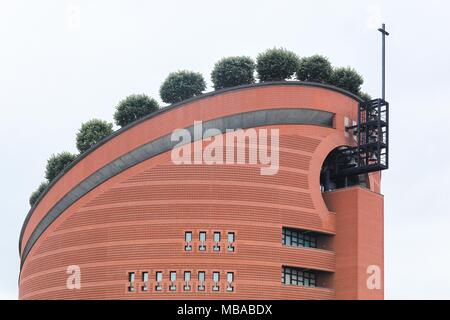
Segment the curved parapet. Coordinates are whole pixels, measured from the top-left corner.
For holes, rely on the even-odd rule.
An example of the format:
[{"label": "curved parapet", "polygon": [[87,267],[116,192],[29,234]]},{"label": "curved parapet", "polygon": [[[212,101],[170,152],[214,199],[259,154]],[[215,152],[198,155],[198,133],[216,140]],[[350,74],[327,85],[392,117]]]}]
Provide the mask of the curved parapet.
[{"label": "curved parapet", "polygon": [[[30,211],[22,229],[19,247],[21,255],[20,298],[27,299],[55,298],[178,298],[187,293],[183,284],[187,278],[192,283],[188,292],[194,298],[332,298],[336,296],[333,280],[336,264],[333,237],[336,232],[336,217],[326,206],[320,190],[320,172],[323,161],[332,149],[354,143],[344,128],[345,123],[355,119],[359,98],[334,87],[296,82],[280,82],[244,86],[214,92],[172,106],[123,128],[81,156],[55,180]],[[279,134],[279,167],[274,175],[261,175],[262,163],[176,164],[171,156],[174,148],[181,146],[170,138],[175,129],[183,129],[195,137],[195,126],[201,120],[201,134],[185,145],[206,144],[212,140],[210,128],[215,130],[213,136],[227,139],[231,129],[252,129],[258,134],[262,131],[276,129]],[[317,235],[318,248],[294,248],[283,245],[281,241],[285,229],[303,230]],[[314,286],[287,286],[280,283],[280,272],[312,269],[318,277]],[[67,270],[71,266],[77,266],[81,273],[81,288],[66,287]],[[196,291],[203,271],[206,291]],[[228,250],[230,234],[233,238],[233,250]],[[192,249],[186,250],[186,241],[190,239]],[[245,145],[246,153],[256,146]],[[144,291],[143,281],[150,284]],[[159,282],[162,290],[155,290]]]}]

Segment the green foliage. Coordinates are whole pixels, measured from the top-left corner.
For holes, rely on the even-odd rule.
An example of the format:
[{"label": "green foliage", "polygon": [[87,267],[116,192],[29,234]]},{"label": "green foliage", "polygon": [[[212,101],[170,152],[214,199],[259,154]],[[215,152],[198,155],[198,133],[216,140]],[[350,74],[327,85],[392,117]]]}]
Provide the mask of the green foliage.
[{"label": "green foliage", "polygon": [[114,115],[115,123],[119,126],[123,127],[132,122],[158,110],[159,108],[158,102],[154,99],[147,96],[143,94],[137,95],[131,95],[120,101],[116,107],[116,111]]},{"label": "green foliage", "polygon": [[247,84],[255,83],[254,74],[255,68],[255,64],[253,60],[249,57],[243,56],[238,56],[236,57],[230,57],[224,58],[220,60],[216,63],[212,72],[211,73],[211,78],[213,83],[216,90],[224,88]]},{"label": "green foliage", "polygon": [[29,202],[30,206],[33,206],[36,202],[39,197],[47,188],[49,184],[49,182],[47,181],[43,181],[39,186],[36,191],[32,192],[31,197],[30,195]]},{"label": "green foliage", "polygon": [[183,70],[181,71],[170,73],[166,79],[161,86],[160,91],[161,99],[165,102],[170,104],[180,102],[189,98],[200,95],[206,88],[206,83],[201,74],[195,72]]},{"label": "green foliage", "polygon": [[361,86],[364,82],[363,78],[355,69],[348,67],[343,67],[339,68],[335,68],[332,73],[330,80],[331,84],[338,87],[351,92],[357,95],[359,94]]},{"label": "green foliage", "polygon": [[78,156],[69,152],[61,152],[61,153],[54,155],[53,155],[48,159],[46,167],[45,177],[50,181],[51,181],[73,161]]},{"label": "green foliage", "polygon": [[365,101],[369,101],[373,99],[372,98],[369,94],[364,92],[360,92],[359,95],[359,97]]},{"label": "green foliage", "polygon": [[326,57],[319,55],[312,55],[314,56],[306,57],[300,59],[299,66],[296,75],[297,79],[301,81],[305,81],[323,83],[329,83],[330,79],[333,69],[330,62]]},{"label": "green foliage", "polygon": [[291,78],[297,70],[299,64],[299,60],[298,56],[294,53],[285,49],[281,48],[272,48],[274,49],[269,49],[264,52],[259,54],[257,58],[257,64],[256,68],[258,75],[258,77],[261,82],[268,81],[279,81]]},{"label": "green foliage", "polygon": [[102,120],[96,119],[92,119],[85,123],[83,123],[77,134],[76,139],[76,145],[81,154],[103,139],[113,133],[113,124]]}]

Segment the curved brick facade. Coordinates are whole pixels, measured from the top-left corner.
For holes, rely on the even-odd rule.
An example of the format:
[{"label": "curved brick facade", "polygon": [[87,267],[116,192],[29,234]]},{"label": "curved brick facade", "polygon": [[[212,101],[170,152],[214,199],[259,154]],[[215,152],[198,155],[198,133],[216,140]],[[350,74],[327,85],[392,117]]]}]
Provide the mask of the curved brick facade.
[{"label": "curved brick facade", "polygon": [[[249,86],[225,91],[188,101],[126,128],[86,155],[57,180],[32,210],[24,226],[20,244],[22,263],[19,285],[21,299],[156,299],[184,298],[233,299],[317,299],[350,298],[383,298],[383,289],[365,289],[359,276],[366,272],[365,265],[383,265],[382,235],[382,198],[379,194],[379,174],[370,175],[370,190],[358,187],[331,192],[324,197],[321,192],[319,179],[322,163],[332,149],[353,143],[344,130],[344,118],[356,120],[357,98],[334,89],[321,86],[286,83]],[[273,176],[260,175],[260,165],[239,164],[227,165],[176,165],[172,163],[170,149],[125,168],[116,168],[118,173],[96,185],[77,198],[73,190],[79,189],[81,183],[121,156],[124,162],[132,161],[125,156],[134,150],[169,134],[176,128],[188,128],[197,120],[235,119],[240,115],[255,111],[280,110],[315,110],[333,115],[331,125],[299,124],[275,112],[273,118],[278,122],[258,126],[256,130],[278,128],[280,135],[280,170]],[[282,227],[310,231],[317,236],[317,246],[313,248],[282,245]],[[315,272],[315,286],[283,285],[280,280],[283,267],[298,268]],[[81,273],[81,289],[67,289],[67,266],[79,266]],[[364,228],[359,217],[361,205],[366,206],[363,211],[373,220],[362,238],[353,236]],[[185,251],[185,232],[192,232],[192,251]],[[206,232],[206,251],[199,251],[199,232]],[[214,251],[213,232],[221,232],[220,251]],[[198,272],[205,272],[205,291],[198,291]],[[227,233],[234,233],[233,252],[227,250]],[[186,271],[191,273],[189,290],[185,290],[183,278]],[[156,291],[156,272],[162,272],[161,291]],[[214,290],[213,272],[219,272],[218,291]],[[148,291],[142,291],[144,273],[148,273]],[[233,275],[232,289],[228,289],[227,276]],[[171,272],[177,272],[176,283],[170,282]],[[66,195],[67,208],[60,203]],[[59,205],[61,213],[52,214]],[[134,152],[134,158],[145,153]],[[136,278],[129,283],[130,273]],[[355,245],[348,248],[348,241]]]}]

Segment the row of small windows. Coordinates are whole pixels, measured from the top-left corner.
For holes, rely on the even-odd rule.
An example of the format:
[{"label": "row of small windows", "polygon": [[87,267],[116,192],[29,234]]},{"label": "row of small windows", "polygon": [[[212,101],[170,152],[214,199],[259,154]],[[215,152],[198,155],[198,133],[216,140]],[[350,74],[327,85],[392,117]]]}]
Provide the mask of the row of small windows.
[{"label": "row of small windows", "polygon": [[[222,249],[222,232],[218,231],[214,231],[212,237],[212,252],[220,252]],[[198,231],[198,251],[207,251],[207,231]],[[235,232],[227,232],[226,237],[226,244],[225,244],[227,252],[235,252]],[[193,251],[193,231],[185,231],[185,242],[184,251]]]},{"label": "row of small windows", "polygon": [[282,228],[282,245],[301,247],[313,248],[317,248],[317,238],[315,234],[309,231],[302,230],[289,228]]},{"label": "row of small windows", "polygon": [[312,287],[316,287],[316,281],[317,275],[315,271],[300,268],[290,267],[285,267],[283,266],[282,270],[282,274],[281,281],[283,284],[301,286]]},{"label": "row of small windows", "polygon": [[[195,284],[192,278],[192,271],[184,271],[182,275],[183,276],[182,281],[178,281],[177,277],[178,275],[176,271],[170,271],[169,274],[168,284],[166,284],[168,291],[176,291],[180,287],[182,291],[188,292],[194,290],[200,292],[205,292],[209,286],[212,292],[220,292],[222,287],[227,292],[234,292],[234,272],[225,272],[226,282],[221,281],[221,271],[213,271],[211,274],[211,281],[207,280],[206,273],[205,271],[197,271]],[[140,287],[141,292],[149,292],[150,290],[149,272],[143,271],[145,272],[141,272],[141,282],[138,284],[136,280],[136,272],[128,272],[128,286],[127,288],[128,292],[137,292],[137,288]],[[163,278],[163,271],[156,271],[153,286],[154,292],[159,292],[164,291],[165,282]]]}]

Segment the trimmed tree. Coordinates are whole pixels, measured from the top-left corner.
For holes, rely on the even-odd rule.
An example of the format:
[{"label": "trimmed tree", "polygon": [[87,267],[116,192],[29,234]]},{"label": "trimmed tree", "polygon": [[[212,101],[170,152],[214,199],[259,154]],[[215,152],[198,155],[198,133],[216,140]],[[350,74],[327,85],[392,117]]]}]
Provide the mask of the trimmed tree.
[{"label": "trimmed tree", "polygon": [[43,181],[45,182],[42,182],[36,190],[37,191],[32,192],[31,197],[30,195],[29,202],[30,206],[33,206],[36,202],[41,194],[46,190],[49,184],[49,182],[47,181]]},{"label": "trimmed tree", "polygon": [[359,97],[365,101],[369,101],[372,100],[371,94],[370,96],[369,94],[364,92],[360,92],[359,95]]},{"label": "trimmed tree", "polygon": [[97,119],[93,119],[83,123],[76,136],[76,145],[78,150],[82,153],[86,151],[93,146],[106,137],[113,133],[113,124],[106,121],[101,120]]},{"label": "trimmed tree", "polygon": [[326,57],[319,55],[314,55],[309,57],[305,57],[300,60],[298,69],[296,73],[297,80],[303,81],[323,83],[329,83],[330,79],[333,69],[330,62]]},{"label": "trimmed tree", "polygon": [[223,58],[216,63],[212,72],[211,73],[211,79],[214,85],[215,90],[230,87],[241,85],[254,83],[255,81],[254,77],[255,65],[254,61],[250,57],[244,56],[238,56],[232,57]]},{"label": "trimmed tree", "polygon": [[354,69],[350,67],[342,67],[338,68],[335,68],[332,73],[330,80],[330,83],[338,87],[351,92],[357,95],[359,94],[361,86],[364,81],[362,76]]},{"label": "trimmed tree", "polygon": [[200,95],[206,88],[206,83],[203,77],[200,73],[189,71],[184,70],[181,71],[170,73],[161,86],[160,91],[161,99],[165,102],[170,104],[180,102],[187,99]]},{"label": "trimmed tree", "polygon": [[46,167],[45,176],[50,182],[71,163],[76,159],[77,155],[73,154],[69,152],[62,152],[56,155],[54,154],[48,159]]},{"label": "trimmed tree", "polygon": [[269,49],[264,52],[259,54],[257,58],[257,63],[256,68],[258,75],[258,77],[261,82],[268,81],[279,81],[291,78],[297,70],[299,63],[299,59],[297,55],[293,52],[282,48],[272,48],[274,49]]},{"label": "trimmed tree", "polygon": [[124,127],[124,126],[158,110],[159,108],[158,102],[154,99],[147,96],[143,94],[133,94],[120,101],[116,108],[116,112],[114,113],[114,117],[115,123],[119,126]]}]

